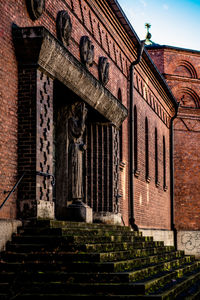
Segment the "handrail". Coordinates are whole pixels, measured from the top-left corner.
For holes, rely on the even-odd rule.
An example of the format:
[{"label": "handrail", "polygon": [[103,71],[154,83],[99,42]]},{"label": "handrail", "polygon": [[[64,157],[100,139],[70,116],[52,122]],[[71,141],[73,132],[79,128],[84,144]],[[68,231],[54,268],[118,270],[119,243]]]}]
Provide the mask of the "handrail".
[{"label": "handrail", "polygon": [[4,200],[0,206],[0,209],[3,207],[7,200],[8,200],[15,190],[25,175],[25,172],[24,172],[17,182],[13,187],[11,191],[9,191],[9,193]]},{"label": "handrail", "polygon": [[[25,171],[21,176],[17,182],[13,187],[11,191],[9,191],[8,195],[6,197],[3,202],[2,202],[0,206],[0,211],[2,208],[13,193],[18,186],[22,180],[26,173]],[[37,171],[36,170],[36,175],[47,177],[49,178],[52,177],[52,180],[51,183],[53,187],[55,184],[55,176],[53,174]]]},{"label": "handrail", "polygon": [[36,171],[36,175],[43,176],[48,178],[52,177],[52,180],[51,183],[53,187],[55,184],[55,176],[52,174],[39,171]]}]

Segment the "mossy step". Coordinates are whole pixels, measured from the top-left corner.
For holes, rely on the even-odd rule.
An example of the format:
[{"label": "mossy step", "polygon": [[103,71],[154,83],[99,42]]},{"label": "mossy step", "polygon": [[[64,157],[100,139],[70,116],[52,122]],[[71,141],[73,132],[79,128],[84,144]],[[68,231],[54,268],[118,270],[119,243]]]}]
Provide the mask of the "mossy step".
[{"label": "mossy step", "polygon": [[101,228],[80,228],[82,227],[73,228],[67,227],[69,228],[53,227],[22,227],[18,228],[18,234],[27,235],[79,235],[108,235],[112,235],[116,234],[119,235],[119,234],[124,235],[141,236],[142,238],[142,232],[138,231],[121,230],[119,229],[115,230],[111,227]]},{"label": "mossy step", "polygon": [[49,257],[49,260],[41,260],[40,257],[35,258],[35,260],[31,260],[28,255],[21,263],[20,261],[10,262],[10,261],[1,265],[1,269],[6,270],[12,270],[12,268],[17,269],[21,266],[21,269],[26,269],[30,267],[35,269],[42,270],[63,270],[71,272],[71,271],[78,272],[84,272],[86,268],[88,272],[120,272],[134,269],[135,268],[141,268],[150,265],[157,264],[163,261],[173,260],[171,259],[179,258],[179,253],[174,252],[169,254],[157,256],[158,255],[140,258],[135,258],[127,260],[118,261],[112,262],[97,262],[81,261],[77,262],[69,261],[68,262],[61,260],[57,260],[53,257]]},{"label": "mossy step", "polygon": [[[44,251],[56,251],[60,250],[69,251],[76,252],[74,251],[89,252],[99,252],[116,251],[123,250],[138,249],[142,249],[160,247],[164,246],[163,242],[152,241],[146,242],[145,241],[141,242],[116,242],[98,243],[74,243],[73,238],[70,243],[70,239],[66,239],[62,238],[60,241],[58,238],[56,243],[56,239],[50,243],[46,242],[38,243],[31,243],[21,244],[12,242],[8,242],[6,246],[6,251],[21,252]],[[174,247],[170,248],[174,250]]]},{"label": "mossy step", "polygon": [[[179,295],[185,291],[193,285],[199,280],[200,280],[200,270],[199,268],[199,272],[194,273],[189,276],[188,275],[183,278],[173,286],[170,289],[167,285],[166,291],[158,294],[162,297],[163,300],[176,299]],[[185,298],[187,298],[188,299],[186,294]],[[183,298],[181,299],[184,299],[184,295]]]},{"label": "mossy step", "polygon": [[56,251],[58,249],[58,245],[52,244],[51,245],[47,243],[33,244],[34,243],[26,244],[16,244],[12,242],[8,242],[6,246],[6,251],[8,251],[20,253],[31,252],[40,251],[44,252],[45,251]]},{"label": "mossy step", "polygon": [[36,236],[28,235],[14,235],[12,241],[14,243],[24,244],[31,243],[43,243],[54,244],[58,245],[61,243],[75,243],[75,244],[88,242],[86,243],[95,243],[122,242],[138,242],[136,241],[143,242],[148,241],[152,242],[154,238],[150,237],[143,237],[131,235],[123,235],[119,234],[111,235],[112,234],[106,235],[95,235],[89,234],[91,235],[85,235],[84,233],[81,235],[71,235],[63,233],[62,236],[58,236],[40,235]]},{"label": "mossy step", "polygon": [[14,262],[35,261],[33,260],[40,261],[47,261],[49,262],[54,261],[72,262],[80,261],[97,262],[107,262],[123,260],[130,259],[134,259],[143,257],[145,258],[151,256],[157,256],[160,261],[170,259],[173,257],[183,257],[183,251],[164,252],[166,248],[163,248],[163,252],[157,252],[158,248],[153,248],[149,250],[143,251],[139,249],[130,251],[125,251],[98,253],[82,253],[60,252],[61,251],[55,252],[48,251],[42,252],[21,253],[13,252],[8,251],[1,254],[1,259],[5,261]]},{"label": "mossy step", "polygon": [[[123,250],[138,249],[146,249],[150,248],[163,247],[164,245],[164,243],[162,242],[156,241],[153,241],[149,242],[136,242],[132,243],[128,242],[102,243],[97,243],[73,244],[74,243],[69,244],[69,248],[68,249],[71,249],[71,251],[92,252],[106,252]],[[171,246],[171,250],[175,249],[173,248],[175,247]],[[66,249],[68,248],[67,247],[65,248]]]},{"label": "mossy step", "polygon": [[193,286],[189,286],[187,290],[184,291],[178,295],[177,300],[181,300],[186,298],[188,300],[197,300],[195,299],[199,300],[200,298],[200,280],[198,279],[191,285]]},{"label": "mossy step", "polygon": [[134,295],[146,295],[155,291],[168,283],[175,282],[178,276],[176,271],[161,275],[156,278],[151,279],[144,282],[136,283],[93,283],[95,282],[87,283],[72,283],[58,282],[60,281],[55,282],[51,282],[45,283],[33,281],[29,282],[28,285],[26,283],[22,284],[26,291],[28,286],[29,292],[36,293],[36,292],[45,293],[74,293],[76,294],[78,290],[83,294],[89,293],[87,294],[106,295],[120,295],[118,294],[130,295],[134,293]]},{"label": "mossy step", "polygon": [[[93,272],[87,268],[87,274],[84,269],[81,273],[81,271],[76,270],[71,271],[67,268],[60,266],[60,271],[57,265],[41,263],[27,263],[23,264],[15,263],[3,264],[2,270],[7,271],[15,271],[20,273],[22,277],[22,273],[26,271],[25,276],[29,270],[33,270],[35,281],[37,277],[44,274],[48,279],[48,273],[50,277],[49,280],[53,281],[56,280],[65,280],[65,282],[92,282],[92,280],[95,282],[133,282],[143,280],[146,278],[153,276],[162,272],[171,272],[175,268],[179,268],[177,272],[181,274],[179,271],[181,265],[182,273],[184,269],[189,270],[190,266],[196,267],[197,265],[188,260],[181,259],[177,259],[167,262],[161,263],[156,265],[144,267],[139,269],[123,272],[114,272],[102,270],[102,272],[99,271]],[[53,277],[56,275],[58,277]]]},{"label": "mossy step", "polygon": [[[182,281],[177,283],[172,287],[165,292],[158,294],[153,293],[151,294],[145,295],[149,290],[146,284],[138,283],[140,284],[133,283],[105,284],[107,283],[99,284],[94,283],[86,284],[66,284],[59,282],[54,282],[46,284],[39,283],[35,282],[31,283],[29,291],[32,290],[32,293],[28,295],[48,295],[53,293],[61,296],[65,294],[68,300],[72,295],[73,297],[78,296],[83,297],[87,295],[90,297],[95,295],[95,297],[112,297],[119,298],[148,299],[160,299],[164,300],[179,299],[193,299],[198,295],[197,293],[190,297],[187,295],[183,296],[183,291],[191,287],[196,282],[200,280],[200,269],[199,272],[186,277],[182,279]],[[176,276],[175,272],[174,272],[165,276],[163,283],[169,280],[172,280]],[[173,280],[174,282],[177,280]]]},{"label": "mossy step", "polygon": [[23,293],[30,292],[34,294],[36,293],[41,294],[39,293],[46,294],[52,293],[63,294],[63,293],[70,294],[75,294],[78,292],[84,294],[109,295],[118,295],[122,294],[126,295],[130,295],[134,293],[134,295],[145,294],[145,284],[123,283],[84,283],[68,284],[60,282],[52,282],[46,283],[36,282],[20,283],[16,287],[16,292],[23,288]]},{"label": "mossy step", "polygon": [[102,223],[94,223],[76,222],[65,221],[53,220],[33,220],[35,221],[30,221],[27,225],[27,227],[32,226],[37,227],[41,227],[60,228],[84,228],[82,229],[91,228],[95,228],[104,229],[102,228],[109,229],[123,231],[131,231],[131,228],[127,226],[115,225],[106,224]]}]

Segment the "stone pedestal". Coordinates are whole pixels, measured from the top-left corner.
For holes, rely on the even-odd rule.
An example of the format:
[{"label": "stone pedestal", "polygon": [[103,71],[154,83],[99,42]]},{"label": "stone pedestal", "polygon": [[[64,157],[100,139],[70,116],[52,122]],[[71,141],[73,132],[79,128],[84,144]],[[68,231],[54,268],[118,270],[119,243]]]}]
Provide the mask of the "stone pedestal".
[{"label": "stone pedestal", "polygon": [[68,206],[66,212],[66,216],[67,220],[77,222],[81,222],[92,223],[93,221],[93,215],[92,208],[91,208],[87,205],[81,201],[74,201],[73,203]]},{"label": "stone pedestal", "polygon": [[120,213],[104,212],[94,212],[94,222],[101,223],[103,223],[113,225],[121,225],[122,223],[121,215]]}]

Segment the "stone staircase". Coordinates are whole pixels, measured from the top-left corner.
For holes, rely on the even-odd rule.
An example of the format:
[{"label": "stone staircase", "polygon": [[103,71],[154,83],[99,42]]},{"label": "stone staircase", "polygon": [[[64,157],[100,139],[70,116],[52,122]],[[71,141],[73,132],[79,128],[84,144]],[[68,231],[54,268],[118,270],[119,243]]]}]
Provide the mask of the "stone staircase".
[{"label": "stone staircase", "polygon": [[129,227],[56,221],[41,221],[29,222],[18,230],[17,234],[13,235],[12,241],[7,244],[6,251],[1,253],[0,274],[0,299],[35,299],[39,298],[58,299],[69,299],[73,297],[101,298],[110,297],[119,299],[200,299],[200,262],[195,260],[194,256],[185,256],[183,251],[177,251],[171,246],[164,246],[163,242],[155,242],[152,237],[143,237],[141,232],[132,232]]}]

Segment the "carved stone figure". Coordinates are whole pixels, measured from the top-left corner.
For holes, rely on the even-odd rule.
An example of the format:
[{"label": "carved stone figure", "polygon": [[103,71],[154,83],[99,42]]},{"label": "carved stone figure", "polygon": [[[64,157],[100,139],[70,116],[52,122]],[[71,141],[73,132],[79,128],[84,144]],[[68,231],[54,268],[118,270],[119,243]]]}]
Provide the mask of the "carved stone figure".
[{"label": "carved stone figure", "polygon": [[81,200],[83,196],[83,186],[82,184],[83,180],[82,175],[83,177],[83,166],[82,168],[83,160],[83,152],[85,149],[85,145],[83,142],[83,135],[85,128],[85,121],[87,113],[87,110],[83,102],[77,102],[72,105],[71,116],[68,121],[69,148],[69,178],[71,178],[70,186],[71,192],[71,197],[73,201]]},{"label": "carved stone figure", "polygon": [[57,35],[58,39],[62,41],[62,42],[65,46],[69,46],[69,42],[71,37],[72,27],[71,19],[68,13],[68,12],[63,10],[58,13],[56,23],[57,31]]},{"label": "carved stone figure", "polygon": [[38,19],[42,14],[45,8],[45,0],[26,0],[27,6],[27,8],[29,12],[31,19],[34,20]]},{"label": "carved stone figure", "polygon": [[106,57],[100,57],[99,60],[98,68],[99,74],[99,79],[103,85],[106,85],[108,83],[109,79],[109,65],[108,61]]},{"label": "carved stone figure", "polygon": [[80,45],[80,52],[81,62],[87,67],[91,67],[93,65],[94,55],[94,46],[93,46],[91,41],[90,41],[88,36],[84,36],[81,38]]}]

